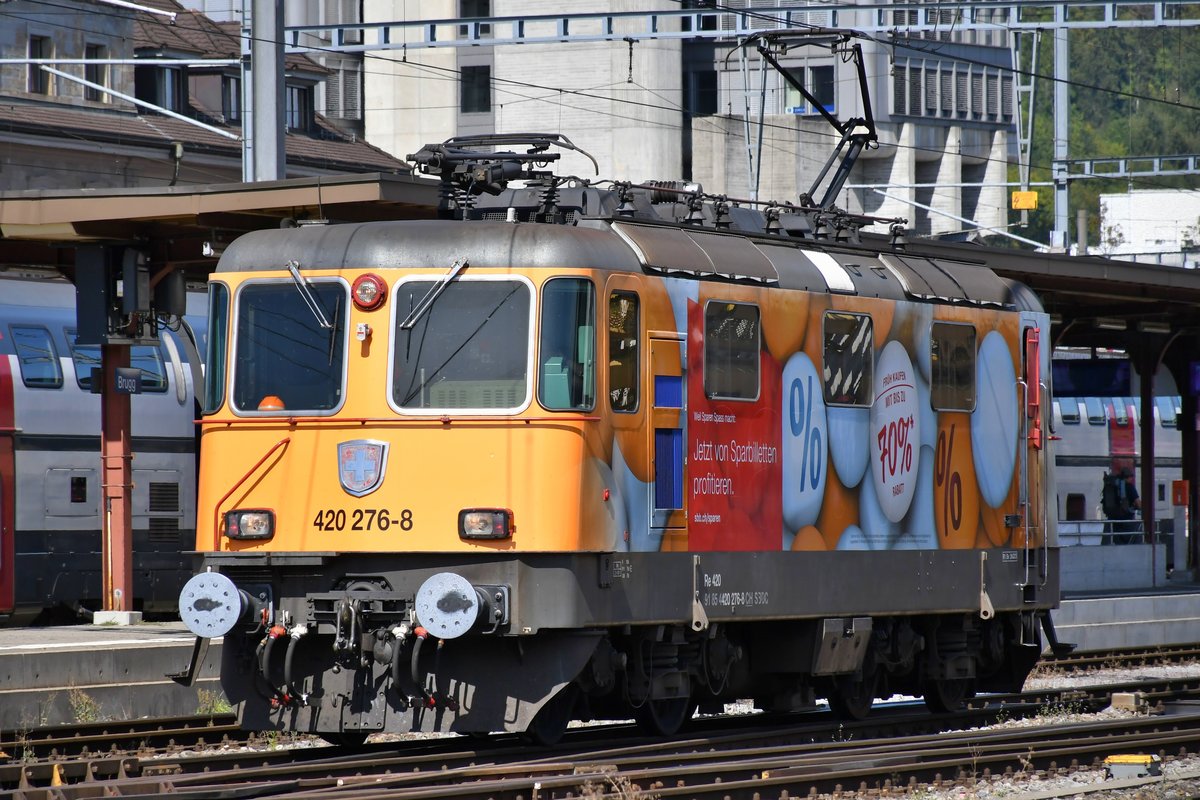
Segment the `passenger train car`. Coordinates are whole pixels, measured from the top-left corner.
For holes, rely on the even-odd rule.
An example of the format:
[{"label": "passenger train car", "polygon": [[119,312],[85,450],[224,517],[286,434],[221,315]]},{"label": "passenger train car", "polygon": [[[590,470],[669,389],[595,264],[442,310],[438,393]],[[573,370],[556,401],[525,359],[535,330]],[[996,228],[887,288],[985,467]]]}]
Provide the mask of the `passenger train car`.
[{"label": "passenger train car", "polygon": [[[0,621],[29,621],[48,611],[86,612],[100,608],[102,597],[100,447],[100,396],[92,392],[92,369],[100,366],[99,346],[76,344],[75,287],[62,280],[0,278]],[[195,405],[191,368],[177,334],[164,330],[162,345],[133,347],[130,365],[141,370],[141,392],[132,398],[134,607],[149,612],[173,613],[179,589],[193,572],[189,553],[194,543],[196,462]]]},{"label": "passenger train car", "polygon": [[246,234],[226,249],[212,278],[196,543],[204,565],[179,596],[181,617],[201,638],[224,635],[222,684],[246,728],[315,732],[337,741],[381,731],[521,731],[542,742],[556,739],[571,718],[635,718],[653,733],[673,733],[696,709],[751,696],[761,709],[805,709],[822,697],[846,717],[864,716],[875,697],[897,691],[922,695],[933,709],[953,709],[975,690],[1016,690],[1037,658],[1058,588],[1050,419],[1048,320],[1032,293],[977,264],[910,255],[900,241],[862,244],[852,224],[837,238],[822,238],[820,213],[788,207],[738,208],[691,187],[570,185],[537,173],[523,189],[503,188],[532,157],[434,148],[421,165],[443,176],[448,219],[316,225]]},{"label": "passenger train car", "polygon": [[[1101,498],[1102,482],[1106,473],[1117,474],[1121,466],[1128,466],[1139,473],[1147,464],[1141,453],[1139,425],[1145,411],[1140,397],[1124,396],[1055,397],[1053,405],[1055,432],[1059,438],[1055,448],[1059,519],[1074,522],[1102,520]],[[1172,482],[1181,478],[1181,443],[1178,422],[1182,402],[1177,394],[1157,395],[1150,410],[1154,423],[1155,519],[1162,521],[1172,518]],[[1142,497],[1143,505],[1151,500]]]}]

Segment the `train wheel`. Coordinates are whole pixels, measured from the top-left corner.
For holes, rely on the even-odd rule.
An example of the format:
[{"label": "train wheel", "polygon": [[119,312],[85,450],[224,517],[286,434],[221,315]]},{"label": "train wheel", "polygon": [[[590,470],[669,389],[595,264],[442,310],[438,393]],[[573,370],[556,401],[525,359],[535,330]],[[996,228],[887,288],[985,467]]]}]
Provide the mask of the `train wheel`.
[{"label": "train wheel", "polygon": [[572,718],[578,689],[574,684],[568,684],[546,703],[539,711],[521,736],[530,743],[541,746],[550,746],[556,744],[563,736]]},{"label": "train wheel", "polygon": [[861,720],[867,717],[872,707],[878,687],[878,672],[872,667],[860,676],[846,676],[836,679],[829,700],[830,707],[836,717],[845,720]]},{"label": "train wheel", "polygon": [[971,680],[963,678],[946,678],[942,679],[933,679],[926,682],[923,691],[924,701],[928,709],[936,713],[956,712],[962,709],[967,698],[974,695],[971,689]]},{"label": "train wheel", "polygon": [[652,736],[671,736],[678,732],[695,711],[697,704],[689,695],[685,697],[659,700],[649,699],[635,711],[635,720],[642,731]]}]

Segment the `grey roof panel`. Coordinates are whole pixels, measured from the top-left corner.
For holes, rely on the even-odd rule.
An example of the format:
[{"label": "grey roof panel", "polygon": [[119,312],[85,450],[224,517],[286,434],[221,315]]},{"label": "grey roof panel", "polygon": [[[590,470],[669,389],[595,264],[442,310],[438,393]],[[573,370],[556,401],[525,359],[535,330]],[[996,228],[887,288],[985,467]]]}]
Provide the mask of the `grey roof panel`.
[{"label": "grey roof panel", "polygon": [[735,279],[746,279],[769,284],[778,284],[779,277],[771,261],[748,239],[740,235],[672,227],[618,222],[612,226],[639,253],[642,263],[649,269],[667,272],[683,273],[701,277],[713,275]]},{"label": "grey roof panel", "polygon": [[550,267],[564,269],[601,269],[641,272],[641,264],[628,246],[605,230],[570,226],[428,220],[424,221],[392,221],[312,226],[295,229],[258,231],[243,235],[229,246],[221,258],[216,271],[283,269],[289,260],[297,260],[304,269],[338,269],[348,266],[368,268],[449,267],[455,259],[465,258],[472,267]]}]

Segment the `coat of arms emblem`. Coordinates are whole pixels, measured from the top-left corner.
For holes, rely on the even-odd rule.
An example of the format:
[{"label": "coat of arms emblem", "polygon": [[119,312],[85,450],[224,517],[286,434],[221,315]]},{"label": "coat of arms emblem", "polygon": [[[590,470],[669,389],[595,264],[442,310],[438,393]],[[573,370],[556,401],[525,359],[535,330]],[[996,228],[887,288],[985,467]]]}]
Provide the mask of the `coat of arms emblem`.
[{"label": "coat of arms emblem", "polygon": [[351,495],[359,497],[369,494],[377,489],[382,484],[386,469],[388,443],[376,440],[352,440],[338,444],[338,471],[340,484],[345,491]]}]

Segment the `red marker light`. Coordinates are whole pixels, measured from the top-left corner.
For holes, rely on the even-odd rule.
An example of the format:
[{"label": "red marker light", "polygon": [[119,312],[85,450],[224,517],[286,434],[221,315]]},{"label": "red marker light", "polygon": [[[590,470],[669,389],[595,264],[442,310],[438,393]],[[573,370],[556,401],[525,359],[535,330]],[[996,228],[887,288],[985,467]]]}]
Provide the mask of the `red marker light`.
[{"label": "red marker light", "polygon": [[352,285],[352,296],[355,304],[360,310],[369,311],[379,307],[387,297],[387,288],[382,278],[369,272],[358,277]]}]

